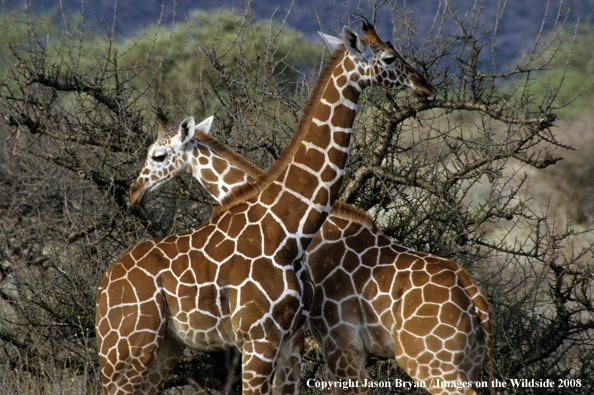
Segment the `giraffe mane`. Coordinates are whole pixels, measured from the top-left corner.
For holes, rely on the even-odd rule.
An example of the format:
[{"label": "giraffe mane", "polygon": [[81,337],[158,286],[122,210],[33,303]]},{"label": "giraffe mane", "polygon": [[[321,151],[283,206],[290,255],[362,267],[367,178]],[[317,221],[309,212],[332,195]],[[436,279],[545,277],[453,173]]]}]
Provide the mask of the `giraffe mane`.
[{"label": "giraffe mane", "polygon": [[216,138],[200,130],[196,130],[194,137],[201,142],[208,146],[230,162],[255,179],[258,179],[265,172],[228,147],[222,142]]},{"label": "giraffe mane", "polygon": [[382,231],[373,220],[367,212],[354,206],[340,201],[336,201],[333,206],[331,211],[330,216],[334,216],[348,221],[357,223],[370,230],[373,232],[383,235],[385,234]]},{"label": "giraffe mane", "polygon": [[234,192],[224,198],[220,205],[213,210],[213,218],[219,215],[234,205],[238,204],[247,200],[263,190],[279,176],[287,167],[291,162],[294,157],[296,152],[309,128],[318,105],[329,81],[335,69],[343,59],[347,49],[342,44],[332,55],[326,65],[322,70],[316,82],[313,87],[305,105],[304,110],[293,137],[286,146],[279,157],[267,172],[260,175],[253,183],[241,186]]}]

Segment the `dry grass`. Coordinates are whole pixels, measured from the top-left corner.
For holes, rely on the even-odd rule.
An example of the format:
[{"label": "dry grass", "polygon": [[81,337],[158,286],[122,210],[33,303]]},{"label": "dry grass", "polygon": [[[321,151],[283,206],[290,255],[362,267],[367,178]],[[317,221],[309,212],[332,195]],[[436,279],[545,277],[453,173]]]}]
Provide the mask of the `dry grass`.
[{"label": "dry grass", "polygon": [[54,366],[47,367],[44,375],[35,375],[18,370],[8,370],[5,365],[0,371],[0,393],[5,394],[34,395],[91,395],[100,394],[100,381],[98,372],[92,371],[85,371],[80,374],[74,374],[67,369],[60,369]]}]

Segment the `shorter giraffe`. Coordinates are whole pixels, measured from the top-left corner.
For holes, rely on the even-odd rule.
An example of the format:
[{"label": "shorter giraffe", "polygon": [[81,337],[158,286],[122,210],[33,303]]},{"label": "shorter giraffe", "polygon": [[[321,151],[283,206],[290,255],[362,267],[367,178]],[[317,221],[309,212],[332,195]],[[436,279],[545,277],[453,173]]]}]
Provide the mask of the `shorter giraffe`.
[{"label": "shorter giraffe", "polygon": [[[377,227],[365,212],[343,203],[337,203],[308,248],[303,259],[315,289],[309,320],[313,334],[321,346],[327,363],[326,379],[359,382],[359,387],[350,387],[350,393],[369,393],[369,389],[362,386],[366,379],[365,360],[368,355],[394,358],[416,380],[423,383],[433,394],[461,392],[455,387],[445,387],[443,383],[451,384],[479,379],[483,357],[486,351],[490,380],[493,378],[491,333],[487,300],[462,267],[449,260],[396,245]],[[257,177],[262,171],[228,149],[210,149],[211,153],[230,167],[243,171],[245,176]],[[195,157],[189,161],[193,175],[206,174],[204,170],[210,162],[199,160],[200,151],[194,151]],[[167,177],[151,167],[150,157],[141,177]],[[209,144],[217,146],[221,143],[209,136]],[[208,185],[202,177],[196,176],[199,182]],[[474,394],[470,387],[465,393]],[[175,167],[166,167],[175,173]],[[218,183],[226,182],[219,177]]]}]

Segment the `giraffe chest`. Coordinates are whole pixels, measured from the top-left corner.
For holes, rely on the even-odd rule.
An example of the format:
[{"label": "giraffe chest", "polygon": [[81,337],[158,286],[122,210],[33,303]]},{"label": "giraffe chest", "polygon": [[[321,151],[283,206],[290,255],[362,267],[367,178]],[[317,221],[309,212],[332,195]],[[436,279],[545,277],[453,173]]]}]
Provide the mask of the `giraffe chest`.
[{"label": "giraffe chest", "polygon": [[310,323],[315,327],[320,339],[330,336],[338,336],[333,341],[341,348],[349,347],[353,342],[359,344],[366,354],[389,358],[394,358],[394,339],[392,333],[396,320],[393,307],[399,300],[394,298],[392,284],[395,277],[395,270],[392,264],[383,265],[376,262],[370,267],[362,263],[360,257],[347,253],[342,259],[335,259],[340,255],[326,250],[318,250],[326,252],[322,258],[320,254],[308,256],[308,267],[313,278],[319,279],[315,286],[314,299],[310,316]]},{"label": "giraffe chest", "polygon": [[[301,302],[302,286],[291,264],[299,247],[297,241],[293,239],[280,243],[277,238],[268,241],[272,221],[254,220],[250,215],[257,216],[247,208],[239,206],[233,212],[219,217],[217,221],[187,233],[163,240],[157,247],[163,263],[157,277],[166,300],[167,312],[167,332],[185,345],[203,351],[222,350],[236,345],[241,351],[243,343],[249,339],[256,339],[271,331],[288,332],[300,319],[302,306]],[[261,318],[275,316],[276,322]],[[276,338],[283,338],[280,332]]]},{"label": "giraffe chest", "polygon": [[[224,350],[236,345],[241,351],[244,341],[262,336],[268,331],[268,327],[279,326],[287,329],[295,325],[294,320],[301,308],[301,288],[292,266],[278,266],[272,259],[264,257],[249,260],[243,254],[234,254],[218,262],[212,258],[217,252],[208,248],[201,250],[192,249],[186,254],[180,254],[169,268],[160,273],[160,277],[167,306],[167,332],[188,347],[204,351]],[[274,311],[288,311],[288,314],[280,316],[277,323],[262,322],[261,316],[272,316]],[[225,239],[218,243],[220,248],[224,248]]]}]

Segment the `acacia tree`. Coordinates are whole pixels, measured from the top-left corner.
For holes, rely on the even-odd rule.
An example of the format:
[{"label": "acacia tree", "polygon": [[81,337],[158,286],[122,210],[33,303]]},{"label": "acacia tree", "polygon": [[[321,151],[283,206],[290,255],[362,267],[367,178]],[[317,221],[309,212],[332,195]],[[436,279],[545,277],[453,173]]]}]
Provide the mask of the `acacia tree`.
[{"label": "acacia tree", "polygon": [[[141,208],[130,208],[127,195],[154,137],[159,116],[176,122],[189,114],[201,119],[215,113],[215,135],[248,159],[266,169],[289,140],[321,61],[322,46],[302,41],[280,16],[266,23],[255,20],[248,7],[244,12],[197,13],[168,27],[159,23],[129,41],[119,42],[109,29],[93,31],[82,18],[57,26],[27,14],[4,12],[6,32],[0,106],[4,120],[0,199],[1,220],[0,353],[4,387],[51,391],[59,381],[63,392],[97,393],[98,379],[94,331],[94,294],[100,275],[127,246],[149,238],[172,234],[196,226],[210,215],[213,200],[188,177],[163,190]],[[490,298],[494,328],[496,375],[501,379],[521,378],[574,380],[570,390],[582,393],[594,387],[592,366],[594,330],[592,283],[592,231],[585,225],[573,225],[535,204],[529,181],[543,169],[555,167],[565,146],[558,138],[556,100],[563,82],[540,88],[539,72],[555,61],[564,65],[561,36],[565,24],[555,25],[547,36],[536,35],[532,51],[505,69],[495,61],[499,12],[489,17],[479,0],[471,11],[463,16],[445,6],[439,9],[430,32],[420,36],[406,11],[387,1],[360,11],[372,21],[380,14],[393,16],[395,46],[431,83],[436,94],[428,100],[376,90],[364,93],[341,199],[369,211],[385,233],[401,244],[451,258],[464,266]],[[236,390],[232,355],[187,353],[166,383],[170,391],[182,391],[185,385],[213,393]],[[394,362],[371,359],[368,374],[378,380],[405,376]],[[305,356],[302,379],[320,377],[322,358],[314,346]],[[534,388],[506,389],[508,393],[534,393]],[[317,393],[304,384],[303,392]]]}]

